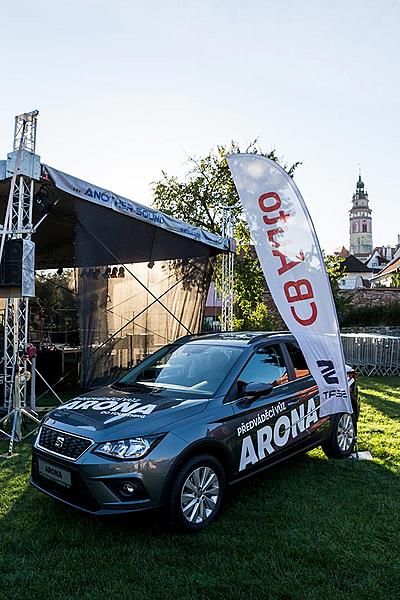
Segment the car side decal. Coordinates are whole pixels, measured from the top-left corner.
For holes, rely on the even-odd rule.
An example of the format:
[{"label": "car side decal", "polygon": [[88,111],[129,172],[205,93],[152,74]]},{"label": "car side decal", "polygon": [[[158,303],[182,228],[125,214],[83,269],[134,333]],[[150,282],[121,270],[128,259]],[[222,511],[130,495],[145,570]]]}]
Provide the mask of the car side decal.
[{"label": "car side decal", "polygon": [[237,429],[238,436],[241,436],[242,434],[251,430],[258,425],[259,425],[279,414],[284,411],[286,407],[286,403],[282,401],[275,405],[266,409],[260,413],[259,413],[252,419],[246,423],[242,423]]},{"label": "car side decal", "polygon": [[[277,419],[273,426],[267,425],[257,430],[257,442],[256,440],[257,452],[251,435],[244,437],[242,441],[240,460],[239,471],[245,470],[249,466],[254,465],[267,456],[273,453],[278,449],[284,447],[288,442],[290,438],[294,439],[301,433],[308,429],[314,423],[318,421],[318,408],[315,404],[314,399],[311,398],[308,402],[307,411],[304,404],[300,404],[297,409],[293,409],[290,414],[290,418],[286,415],[280,415]],[[256,420],[258,425],[258,416],[247,423],[245,427]],[[237,429],[240,437],[243,425]]]}]

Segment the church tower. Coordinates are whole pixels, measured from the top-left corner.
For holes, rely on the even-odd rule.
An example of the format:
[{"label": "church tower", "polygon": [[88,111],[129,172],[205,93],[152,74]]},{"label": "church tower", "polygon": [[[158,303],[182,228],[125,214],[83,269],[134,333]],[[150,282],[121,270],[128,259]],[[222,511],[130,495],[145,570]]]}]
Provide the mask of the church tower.
[{"label": "church tower", "polygon": [[356,186],[356,191],[352,198],[352,207],[349,212],[350,228],[350,254],[354,255],[362,261],[366,261],[368,257],[373,251],[372,232],[372,225],[371,210],[369,206],[368,192],[364,189],[364,184],[361,178],[361,172]]}]

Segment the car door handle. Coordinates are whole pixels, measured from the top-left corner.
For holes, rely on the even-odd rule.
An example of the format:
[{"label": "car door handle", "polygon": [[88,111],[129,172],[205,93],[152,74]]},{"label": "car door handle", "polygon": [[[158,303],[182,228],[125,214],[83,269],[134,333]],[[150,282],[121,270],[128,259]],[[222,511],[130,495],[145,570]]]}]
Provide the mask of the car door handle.
[{"label": "car door handle", "polygon": [[293,400],[291,400],[287,402],[287,406],[293,406],[298,404],[299,400],[297,399]]}]

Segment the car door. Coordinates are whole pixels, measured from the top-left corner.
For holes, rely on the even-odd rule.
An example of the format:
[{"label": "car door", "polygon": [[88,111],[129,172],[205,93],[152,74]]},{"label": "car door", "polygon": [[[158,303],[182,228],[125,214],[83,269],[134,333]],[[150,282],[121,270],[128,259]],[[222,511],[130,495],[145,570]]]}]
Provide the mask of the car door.
[{"label": "car door", "polygon": [[[236,448],[235,475],[244,475],[251,471],[264,467],[267,461],[274,462],[282,458],[283,452],[288,452],[292,441],[292,429],[290,419],[292,396],[296,391],[296,384],[291,378],[292,373],[288,369],[284,349],[280,343],[270,343],[257,348],[240,373],[234,386],[230,397],[235,414]],[[247,383],[270,383],[273,387],[269,394],[250,401],[243,392]]]},{"label": "car door", "polygon": [[328,434],[330,417],[325,417],[321,418],[319,415],[320,399],[317,385],[309,370],[303,354],[297,342],[293,341],[285,341],[285,348],[288,355],[295,381],[296,392],[293,400],[297,398],[297,403],[292,403],[292,409],[297,411],[298,427],[298,432],[296,438],[296,443],[300,443],[306,446],[314,445]]}]

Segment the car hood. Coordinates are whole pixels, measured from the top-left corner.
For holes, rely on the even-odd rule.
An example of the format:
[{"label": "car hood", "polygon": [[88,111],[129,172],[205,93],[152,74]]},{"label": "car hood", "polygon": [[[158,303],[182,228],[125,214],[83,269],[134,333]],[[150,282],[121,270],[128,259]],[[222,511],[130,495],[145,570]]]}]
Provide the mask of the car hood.
[{"label": "car hood", "polygon": [[175,422],[201,412],[207,407],[210,399],[192,399],[167,396],[161,392],[153,393],[140,393],[126,392],[109,387],[105,387],[75,398],[52,410],[44,420],[44,424],[70,432],[90,436],[95,439],[107,440],[152,434],[157,431],[169,431]]}]

